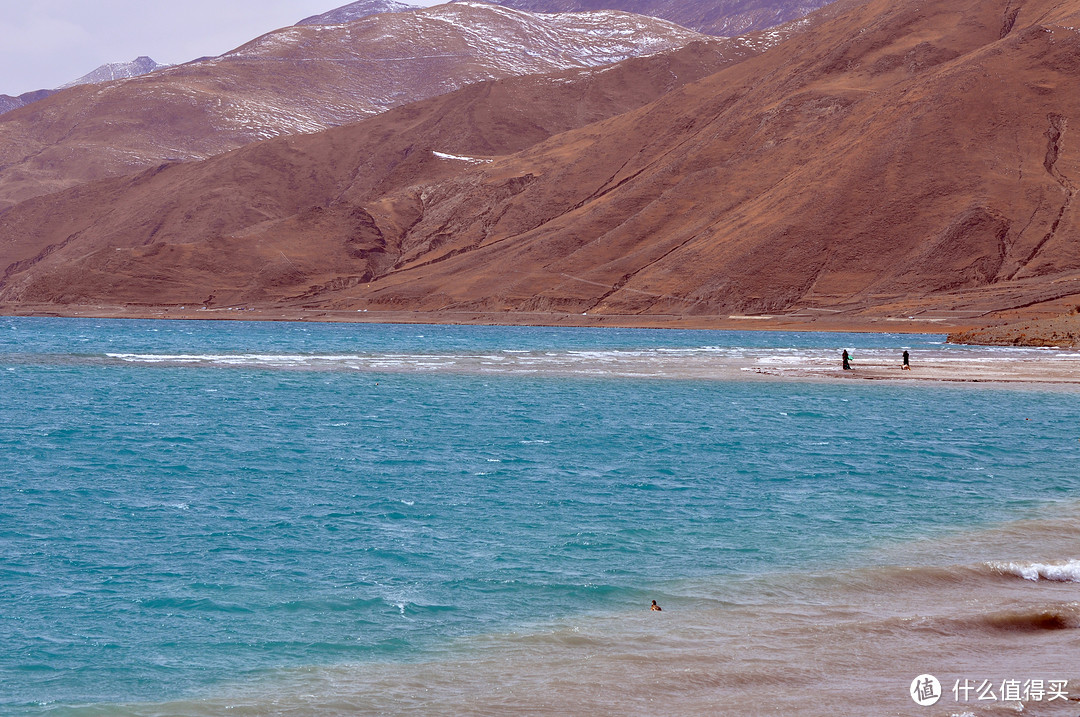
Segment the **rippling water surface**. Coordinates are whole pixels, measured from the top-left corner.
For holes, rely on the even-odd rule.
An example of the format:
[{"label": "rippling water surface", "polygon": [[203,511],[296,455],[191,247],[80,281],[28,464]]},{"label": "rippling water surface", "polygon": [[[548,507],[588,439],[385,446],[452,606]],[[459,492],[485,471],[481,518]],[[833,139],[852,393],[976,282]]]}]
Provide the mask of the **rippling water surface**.
[{"label": "rippling water surface", "polygon": [[[847,579],[901,547],[1045,517],[1080,497],[1080,405],[1072,394],[909,386],[687,379],[687,369],[740,357],[766,363],[911,347],[976,361],[988,354],[941,344],[941,337],[629,330],[0,319],[0,713],[108,713],[179,700],[167,711],[199,713],[194,705],[255,686],[270,692],[306,673],[334,700],[350,684],[346,713],[444,704],[389,689],[453,673],[478,655],[516,655],[539,696],[553,684],[538,677],[569,649],[565,621],[581,619],[611,640],[621,616],[638,615],[651,599],[714,625],[764,615],[794,601],[814,604],[813,590],[796,598],[775,581],[844,570]],[[1075,585],[1067,554],[1034,546],[1030,554],[1010,555],[1002,548],[959,551],[982,581],[989,574]],[[616,652],[673,638],[649,624],[632,628]],[[300,700],[288,710],[255,705],[250,713],[335,710]],[[499,712],[511,703],[480,708],[445,697],[455,712]],[[505,659],[478,666],[502,681]],[[646,711],[645,703],[608,704],[612,712]],[[907,562],[932,566],[940,555],[907,554]],[[356,664],[370,682],[368,693],[357,687]],[[539,641],[518,656],[519,639]]]}]

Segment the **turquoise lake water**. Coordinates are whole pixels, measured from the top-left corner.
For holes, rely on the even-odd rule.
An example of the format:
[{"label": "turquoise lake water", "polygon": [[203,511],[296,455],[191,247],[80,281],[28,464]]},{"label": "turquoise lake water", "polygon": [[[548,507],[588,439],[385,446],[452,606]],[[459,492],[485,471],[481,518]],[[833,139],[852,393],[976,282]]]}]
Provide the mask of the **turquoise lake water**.
[{"label": "turquoise lake water", "polygon": [[933,336],[0,318],[0,714],[57,714],[72,706],[154,702],[198,696],[278,669],[348,663],[416,661],[452,650],[456,639],[541,624],[563,614],[633,611],[682,583],[858,563],[865,551],[962,528],[1022,519],[1052,503],[1080,498],[1080,404],[1073,393],[933,386],[683,379],[606,370],[627,357],[664,367],[684,356],[721,362],[733,354],[782,359],[808,352],[921,350],[969,352]]}]

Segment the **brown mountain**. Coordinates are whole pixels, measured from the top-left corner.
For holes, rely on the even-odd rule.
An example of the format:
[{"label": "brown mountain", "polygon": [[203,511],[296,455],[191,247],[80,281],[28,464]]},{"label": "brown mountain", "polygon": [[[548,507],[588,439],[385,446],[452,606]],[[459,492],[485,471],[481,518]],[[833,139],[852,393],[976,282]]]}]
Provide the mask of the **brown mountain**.
[{"label": "brown mountain", "polygon": [[[924,308],[975,312],[1044,302],[1080,292],[1080,245],[1073,197],[1080,166],[1068,140],[1068,125],[1080,109],[1071,74],[1080,68],[1080,4],[1075,0],[965,0],[961,2],[867,2],[774,49],[623,116],[562,136],[503,162],[427,190],[424,216],[391,243],[402,248],[396,272],[347,298],[430,309],[455,308],[580,311],[619,314],[713,314],[838,309],[907,315]],[[484,188],[498,186],[515,176],[526,185],[513,198],[492,200]],[[389,226],[393,215],[375,217]]]},{"label": "brown mountain", "polygon": [[[217,196],[206,177],[181,179],[179,166],[93,190],[0,215],[9,258],[29,257],[9,268],[0,286],[0,298],[9,301],[179,301],[191,298],[345,308],[582,312],[650,317],[769,312],[899,316],[928,309],[974,313],[1044,304],[1080,293],[1080,238],[1074,196],[1080,161],[1069,136],[1080,109],[1075,81],[1080,65],[1080,0],[843,0],[814,16],[817,26],[770,50],[664,95],[647,105],[555,136],[488,164],[441,158],[376,187],[367,181],[331,197],[307,192],[326,173],[358,170],[344,148],[329,141],[305,149],[312,160],[299,163],[296,140],[279,142],[273,173],[243,160],[249,150],[206,163],[231,180]],[[246,214],[242,233],[200,219],[203,207],[229,200]],[[164,212],[157,194],[175,191],[175,207]],[[468,155],[464,145],[433,147],[445,154]]]},{"label": "brown mountain", "polygon": [[773,27],[803,17],[833,1],[831,0],[494,0],[500,5],[528,11],[546,13],[588,11],[614,9],[662,18],[706,34],[725,36],[736,36]]},{"label": "brown mountain", "polygon": [[380,200],[398,189],[461,173],[476,163],[456,157],[488,157],[511,154],[561,132],[625,112],[718,69],[756,54],[746,42],[709,40],[670,53],[629,60],[611,67],[483,82],[446,95],[392,110],[362,122],[320,133],[265,141],[202,162],[165,164],[134,176],[89,183],[57,194],[25,201],[0,215],[0,289],[13,301],[89,301],[108,294],[110,301],[197,303],[212,293],[226,301],[276,301],[308,290],[309,282],[341,284],[386,268],[385,252],[366,252],[360,239],[372,221],[361,203]]},{"label": "brown mountain", "polygon": [[462,2],[409,12],[375,15],[342,26],[293,26],[272,32],[226,54],[122,81],[71,88],[0,116],[0,208],[90,180],[126,174],[164,161],[200,159],[268,137],[311,132],[352,122],[402,104],[437,95],[483,80],[608,64],[635,56],[671,50],[702,36],[663,20],[609,11],[565,16],[535,15],[481,3]]}]

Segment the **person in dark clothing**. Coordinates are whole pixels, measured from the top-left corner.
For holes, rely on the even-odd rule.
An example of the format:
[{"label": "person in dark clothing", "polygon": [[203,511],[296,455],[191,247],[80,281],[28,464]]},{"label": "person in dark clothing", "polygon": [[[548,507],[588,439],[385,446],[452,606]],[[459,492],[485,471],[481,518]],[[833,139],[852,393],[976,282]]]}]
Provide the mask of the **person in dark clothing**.
[{"label": "person in dark clothing", "polygon": [[843,370],[851,370],[850,359],[848,351],[845,349],[842,355],[842,366]]},{"label": "person in dark clothing", "polygon": [[902,355],[902,370],[911,370],[909,360],[910,358],[909,353],[906,349]]},{"label": "person in dark clothing", "polygon": [[651,611],[662,611],[661,607],[657,604],[655,600],[652,600],[651,608]]}]

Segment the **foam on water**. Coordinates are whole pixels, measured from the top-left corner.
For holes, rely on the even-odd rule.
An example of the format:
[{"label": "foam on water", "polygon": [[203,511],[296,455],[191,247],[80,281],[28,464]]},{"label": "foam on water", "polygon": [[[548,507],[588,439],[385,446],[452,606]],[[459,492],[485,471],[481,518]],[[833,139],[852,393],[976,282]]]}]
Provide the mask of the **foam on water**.
[{"label": "foam on water", "polygon": [[993,562],[988,564],[990,568],[1000,573],[1014,575],[1030,581],[1046,580],[1060,582],[1080,582],[1080,560],[1074,559],[1057,563],[1043,563],[1037,562],[1025,563],[1007,562],[1009,563]]}]

